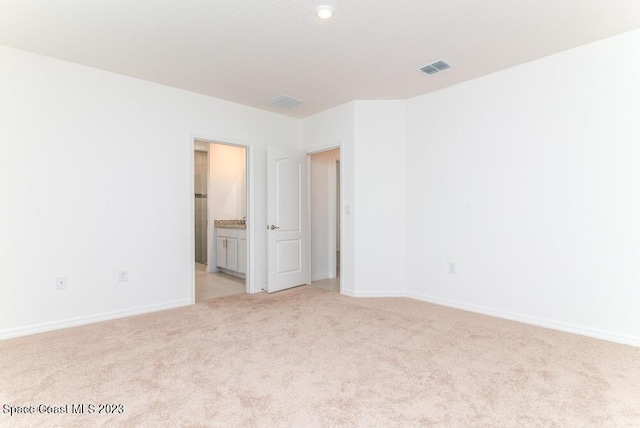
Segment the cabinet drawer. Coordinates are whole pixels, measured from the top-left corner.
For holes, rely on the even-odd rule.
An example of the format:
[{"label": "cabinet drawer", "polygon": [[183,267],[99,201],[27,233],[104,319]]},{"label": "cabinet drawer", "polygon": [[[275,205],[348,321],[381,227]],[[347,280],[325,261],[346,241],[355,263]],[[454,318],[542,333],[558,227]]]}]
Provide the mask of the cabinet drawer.
[{"label": "cabinet drawer", "polygon": [[237,229],[238,235],[238,239],[246,239],[247,233],[246,229],[239,229],[238,231]]},{"label": "cabinet drawer", "polygon": [[218,237],[237,238],[238,236],[238,231],[237,229],[217,228],[216,231]]}]

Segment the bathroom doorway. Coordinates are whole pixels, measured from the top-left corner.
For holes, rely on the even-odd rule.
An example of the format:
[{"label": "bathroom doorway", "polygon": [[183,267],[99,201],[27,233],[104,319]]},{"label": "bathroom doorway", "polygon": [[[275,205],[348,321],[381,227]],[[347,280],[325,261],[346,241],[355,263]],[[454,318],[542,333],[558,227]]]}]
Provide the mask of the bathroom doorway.
[{"label": "bathroom doorway", "polygon": [[247,234],[248,199],[247,195],[248,171],[248,148],[244,146],[201,140],[195,140],[194,145],[194,184],[195,258],[194,262],[195,292],[195,301],[199,302],[218,297],[246,293],[249,267],[249,240]]}]

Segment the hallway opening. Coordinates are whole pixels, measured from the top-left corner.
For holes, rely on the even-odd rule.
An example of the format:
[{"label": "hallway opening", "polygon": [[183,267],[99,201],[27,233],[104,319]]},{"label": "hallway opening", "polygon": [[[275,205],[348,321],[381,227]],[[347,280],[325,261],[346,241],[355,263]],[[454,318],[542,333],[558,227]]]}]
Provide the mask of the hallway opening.
[{"label": "hallway opening", "polygon": [[340,183],[340,148],[333,149],[314,153],[309,155],[310,199],[309,207],[310,211],[311,265],[311,275],[312,285],[333,291],[340,292],[340,226],[341,222]]}]

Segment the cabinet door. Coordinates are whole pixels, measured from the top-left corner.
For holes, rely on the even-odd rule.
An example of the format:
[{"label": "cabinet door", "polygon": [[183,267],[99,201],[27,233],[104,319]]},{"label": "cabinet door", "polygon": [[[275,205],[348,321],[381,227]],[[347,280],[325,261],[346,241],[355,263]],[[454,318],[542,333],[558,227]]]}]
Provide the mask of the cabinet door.
[{"label": "cabinet door", "polygon": [[225,242],[226,238],[217,237],[217,266],[222,268],[226,268],[227,266],[227,250]]},{"label": "cabinet door", "polygon": [[227,253],[226,268],[233,271],[238,271],[238,240],[235,238],[226,238],[226,247]]},{"label": "cabinet door", "polygon": [[247,262],[247,243],[246,239],[238,239],[238,271],[241,273],[246,274]]}]

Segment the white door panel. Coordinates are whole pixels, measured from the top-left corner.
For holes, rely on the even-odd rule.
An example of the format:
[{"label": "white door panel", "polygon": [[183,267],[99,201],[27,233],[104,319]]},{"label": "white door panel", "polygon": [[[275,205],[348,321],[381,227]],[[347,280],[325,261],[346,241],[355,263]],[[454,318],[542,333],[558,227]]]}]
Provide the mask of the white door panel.
[{"label": "white door panel", "polygon": [[301,249],[301,242],[297,238],[292,240],[281,240],[277,242],[277,254],[279,254],[276,274],[279,275],[286,274],[294,272],[298,272],[302,270]]},{"label": "white door panel", "polygon": [[276,161],[276,202],[276,223],[279,228],[280,232],[301,232],[301,219],[302,211],[297,207],[301,207],[300,194],[302,181],[301,172],[301,165],[296,161],[291,159],[285,158]]},{"label": "white door panel", "polygon": [[306,203],[307,184],[306,161],[306,154],[299,152],[273,147],[268,147],[268,182],[268,277],[267,292],[273,292],[301,285],[309,282],[308,255],[308,237]]}]

